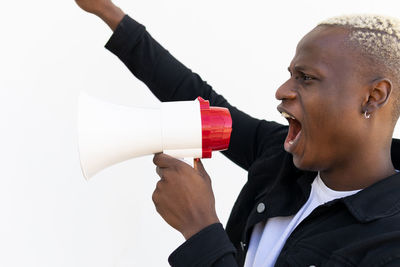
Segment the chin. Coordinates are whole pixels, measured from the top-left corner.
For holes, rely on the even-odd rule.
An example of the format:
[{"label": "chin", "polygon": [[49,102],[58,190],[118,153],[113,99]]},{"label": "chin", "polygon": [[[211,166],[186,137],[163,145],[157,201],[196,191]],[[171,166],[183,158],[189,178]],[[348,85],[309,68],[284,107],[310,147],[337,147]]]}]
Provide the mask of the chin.
[{"label": "chin", "polygon": [[321,164],[303,156],[299,156],[293,155],[293,162],[296,167],[297,168],[304,171],[313,171],[315,172],[320,170],[321,169],[320,166]]}]

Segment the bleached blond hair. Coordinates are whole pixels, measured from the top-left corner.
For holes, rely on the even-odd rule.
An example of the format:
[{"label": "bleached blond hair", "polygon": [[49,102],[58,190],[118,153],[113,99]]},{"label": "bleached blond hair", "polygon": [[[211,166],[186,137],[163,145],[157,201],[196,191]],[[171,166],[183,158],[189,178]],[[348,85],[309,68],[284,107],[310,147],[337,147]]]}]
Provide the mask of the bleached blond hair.
[{"label": "bleached blond hair", "polygon": [[350,43],[361,49],[361,54],[374,62],[372,63],[377,63],[380,73],[385,72],[391,75],[394,83],[393,93],[394,101],[394,116],[396,121],[400,113],[400,88],[398,88],[400,85],[400,20],[392,17],[377,15],[361,14],[363,15],[347,15],[330,18],[318,24],[318,26],[340,26],[349,29],[349,39]]}]

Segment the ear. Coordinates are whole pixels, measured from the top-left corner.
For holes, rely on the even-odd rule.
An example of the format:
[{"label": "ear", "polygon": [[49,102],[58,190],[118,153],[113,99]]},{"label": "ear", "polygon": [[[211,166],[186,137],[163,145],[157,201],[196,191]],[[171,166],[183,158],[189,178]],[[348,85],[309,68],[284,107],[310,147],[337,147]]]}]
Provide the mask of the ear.
[{"label": "ear", "polygon": [[369,95],[367,96],[367,100],[364,104],[362,109],[363,113],[366,111],[370,114],[373,113],[383,106],[387,103],[392,90],[392,83],[389,79],[385,78],[380,78],[373,81],[371,88],[369,91]]}]

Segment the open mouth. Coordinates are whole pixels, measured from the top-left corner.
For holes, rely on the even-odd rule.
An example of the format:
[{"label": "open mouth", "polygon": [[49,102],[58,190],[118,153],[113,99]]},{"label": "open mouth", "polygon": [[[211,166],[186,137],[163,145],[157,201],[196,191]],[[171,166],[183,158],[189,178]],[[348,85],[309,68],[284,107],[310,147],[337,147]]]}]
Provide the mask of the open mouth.
[{"label": "open mouth", "polygon": [[289,124],[289,131],[284,143],[285,149],[289,152],[293,150],[293,146],[297,143],[301,134],[302,127],[300,122],[293,116],[285,112],[281,112],[282,116],[286,118],[288,120]]}]

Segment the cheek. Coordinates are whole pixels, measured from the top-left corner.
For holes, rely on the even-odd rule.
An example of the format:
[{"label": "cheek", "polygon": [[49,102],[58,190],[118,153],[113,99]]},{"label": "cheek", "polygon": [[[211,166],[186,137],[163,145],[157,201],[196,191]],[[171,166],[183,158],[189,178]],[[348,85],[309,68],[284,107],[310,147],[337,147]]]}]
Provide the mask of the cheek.
[{"label": "cheek", "polygon": [[334,114],[335,110],[330,101],[324,101],[324,99],[319,98],[317,99],[311,99],[310,103],[305,103],[303,108],[304,112],[304,128],[306,137],[310,140],[307,141],[316,141],[324,138],[326,135],[325,131],[329,132],[335,124]]},{"label": "cheek", "polygon": [[[303,108],[305,117],[309,126],[312,131],[323,132],[327,135],[333,135],[338,132],[345,131],[354,121],[360,117],[359,105],[359,100],[354,95],[350,95],[342,90],[339,90],[335,88],[324,88],[317,91],[314,90],[314,95],[309,95],[304,98]],[[334,93],[326,93],[331,91]],[[316,136],[312,137],[316,139]]]},{"label": "cheek", "polygon": [[305,109],[304,134],[304,155],[294,161],[295,165],[310,170],[320,170],[328,167],[351,154],[359,144],[360,134],[359,129],[362,118],[358,111],[349,105],[334,105],[325,101],[321,101],[316,104]]}]

